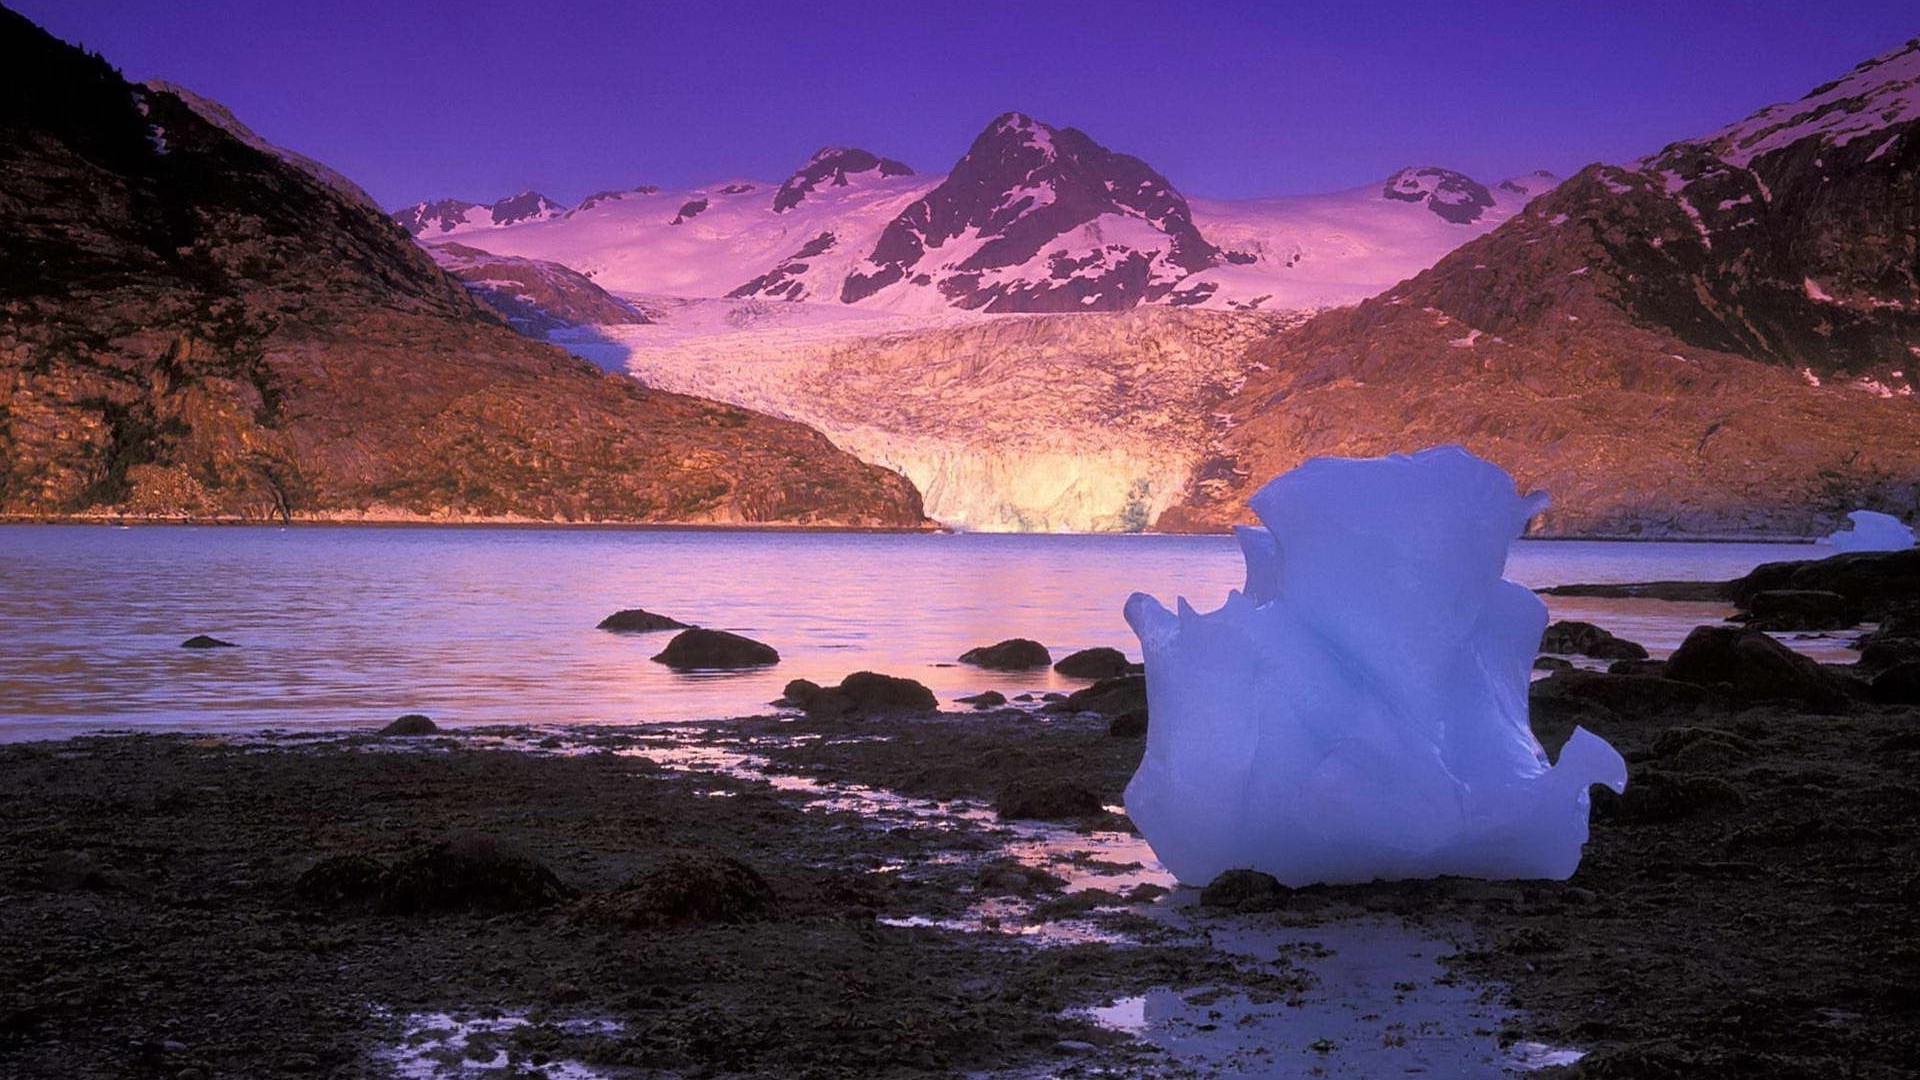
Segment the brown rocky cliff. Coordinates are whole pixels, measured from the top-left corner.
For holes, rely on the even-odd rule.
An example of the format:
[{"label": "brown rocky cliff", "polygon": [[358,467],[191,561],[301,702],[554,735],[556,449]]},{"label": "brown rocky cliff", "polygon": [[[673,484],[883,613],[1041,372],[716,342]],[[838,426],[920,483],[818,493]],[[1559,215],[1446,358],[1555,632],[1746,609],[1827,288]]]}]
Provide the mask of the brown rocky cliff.
[{"label": "brown rocky cliff", "polygon": [[540,520],[920,526],[919,495],[899,475],[859,463],[806,427],[725,405],[650,390],[515,334],[441,270],[396,225],[299,168],[236,138],[169,92],[129,85],[112,69],[0,8],[0,514],[224,517],[518,518]]}]

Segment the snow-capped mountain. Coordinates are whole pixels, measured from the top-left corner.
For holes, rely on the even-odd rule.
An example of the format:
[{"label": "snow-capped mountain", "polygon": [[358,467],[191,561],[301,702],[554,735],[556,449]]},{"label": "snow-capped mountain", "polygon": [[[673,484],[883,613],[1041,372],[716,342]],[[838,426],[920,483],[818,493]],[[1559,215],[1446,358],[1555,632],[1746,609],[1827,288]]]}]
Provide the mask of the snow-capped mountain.
[{"label": "snow-capped mountain", "polygon": [[1864,506],[1910,512],[1920,501],[1920,411],[1913,392],[1920,355],[1920,222],[1920,40],[1869,61],[1802,98],[1624,165],[1592,164],[1422,273],[1355,307],[1325,313],[1253,350],[1247,384],[1218,407],[1228,422],[1184,499],[1159,521],[1164,529],[1213,529],[1250,518],[1244,502],[1261,481],[1315,454],[1373,455],[1456,441],[1510,468],[1525,486],[1553,491],[1546,529],[1620,534],[1826,532],[1840,512]]},{"label": "snow-capped mountain", "polygon": [[485,229],[503,228],[524,223],[544,221],[561,215],[566,209],[538,192],[530,190],[487,204],[448,199],[421,203],[394,213],[393,218],[417,238],[427,239]]},{"label": "snow-capped mountain", "polygon": [[949,176],[890,222],[863,264],[845,280],[839,299],[850,304],[876,298],[897,303],[901,288],[932,290],[946,305],[992,312],[1089,311],[1123,310],[1152,301],[1193,302],[1171,294],[1187,277],[1226,258],[1195,229],[1187,202],[1166,179],[1135,157],[1111,152],[1074,128],[1056,129],[1016,112],[998,117],[974,142]]},{"label": "snow-capped mountain", "polygon": [[541,199],[537,213],[522,217],[504,204],[422,203],[394,216],[425,244],[449,237],[498,253],[561,263],[615,292],[658,296],[759,298],[839,304],[900,313],[976,310],[990,313],[1123,310],[1143,303],[1240,309],[1295,310],[1354,302],[1392,285],[1502,222],[1554,181],[1542,173],[1488,185],[1444,168],[1410,168],[1348,193],[1231,201],[1189,199],[1142,160],[1103,147],[1082,132],[1010,112],[989,124],[948,175],[916,175],[904,163],[857,148],[824,148],[780,184],[737,179],[682,192],[648,187],[596,193],[568,211]]}]

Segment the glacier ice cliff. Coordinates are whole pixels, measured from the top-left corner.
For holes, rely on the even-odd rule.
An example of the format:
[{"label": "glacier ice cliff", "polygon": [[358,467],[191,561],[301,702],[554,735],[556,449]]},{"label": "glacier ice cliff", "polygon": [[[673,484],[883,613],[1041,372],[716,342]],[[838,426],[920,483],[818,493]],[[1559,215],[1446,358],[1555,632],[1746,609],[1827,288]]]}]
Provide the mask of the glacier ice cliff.
[{"label": "glacier ice cliff", "polygon": [[1588,832],[1590,784],[1625,790],[1626,764],[1610,744],[1578,728],[1552,765],[1527,724],[1530,669],[1548,614],[1536,595],[1502,577],[1508,544],[1545,505],[1545,495],[1520,496],[1506,471],[1455,446],[1376,459],[1314,458],[1267,484],[1249,503],[1266,527],[1238,530],[1248,579],[1215,613],[1199,614],[1181,599],[1176,612],[1137,592],[1124,611],[1144,647],[1151,723],[1145,756],[1126,793],[1125,808],[1165,865],[1182,881],[1201,885],[1226,869],[1256,868],[1291,886],[1456,874],[1488,878],[1567,878],[1577,867]]},{"label": "glacier ice cliff", "polygon": [[1847,515],[1852,524],[1850,529],[1833,532],[1826,538],[1839,552],[1878,551],[1894,551],[1912,548],[1915,544],[1915,533],[1899,519],[1890,515],[1874,511],[1856,510]]}]

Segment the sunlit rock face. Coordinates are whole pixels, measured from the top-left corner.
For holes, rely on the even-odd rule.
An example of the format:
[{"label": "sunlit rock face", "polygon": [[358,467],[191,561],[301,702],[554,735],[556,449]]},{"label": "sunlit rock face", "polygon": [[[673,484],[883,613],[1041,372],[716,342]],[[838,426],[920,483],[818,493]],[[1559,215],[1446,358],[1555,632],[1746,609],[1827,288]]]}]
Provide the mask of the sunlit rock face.
[{"label": "sunlit rock face", "polygon": [[1874,511],[1858,510],[1847,515],[1852,524],[1850,529],[1834,532],[1827,537],[1828,542],[1840,552],[1907,550],[1915,545],[1915,533],[1897,517]]},{"label": "sunlit rock face", "polygon": [[1502,577],[1508,544],[1545,505],[1545,495],[1519,495],[1506,471],[1456,446],[1404,456],[1312,459],[1268,484],[1250,502],[1266,528],[1239,529],[1248,582],[1217,611],[1200,615],[1181,599],[1176,614],[1142,593],[1128,599],[1125,615],[1143,643],[1151,720],[1146,756],[1126,792],[1126,809],[1164,863],[1184,882],[1201,885],[1227,869],[1257,868],[1292,886],[1455,874],[1491,878],[1566,878],[1576,869],[1587,834],[1590,784],[1625,789],[1625,763],[1604,740],[1579,728],[1552,765],[1527,725],[1529,670],[1548,612],[1537,596]]}]

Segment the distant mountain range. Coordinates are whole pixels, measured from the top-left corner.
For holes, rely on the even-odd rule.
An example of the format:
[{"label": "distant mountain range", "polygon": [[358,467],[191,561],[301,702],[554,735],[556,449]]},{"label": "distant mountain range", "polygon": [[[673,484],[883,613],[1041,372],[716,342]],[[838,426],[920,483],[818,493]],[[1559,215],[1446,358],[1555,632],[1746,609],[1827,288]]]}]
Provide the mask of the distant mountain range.
[{"label": "distant mountain range", "polygon": [[[860,463],[805,427],[720,403],[651,390],[514,332],[423,252],[349,181],[317,163],[267,144],[221,107],[168,84],[130,85],[111,67],[0,8],[0,311],[0,516],[274,519],[616,521],[921,526],[920,497],[898,474]],[[490,286],[601,322],[638,314],[560,271],[447,249],[436,254]]]},{"label": "distant mountain range", "polygon": [[918,175],[905,164],[861,149],[824,148],[780,184],[738,179],[677,193],[646,187],[597,193],[570,209],[530,191],[488,205],[452,200],[422,203],[393,214],[396,221],[427,245],[452,239],[496,253],[563,263],[615,292],[681,297],[725,297],[838,303],[891,312],[978,311],[988,313],[1111,312],[1146,304],[1249,310],[1294,310],[1356,301],[1388,287],[1505,220],[1555,181],[1543,172],[1487,185],[1449,169],[1408,168],[1365,188],[1335,194],[1235,201],[1189,200],[1144,161],[1106,148],[1082,133],[1011,112],[992,121],[946,175]]}]

